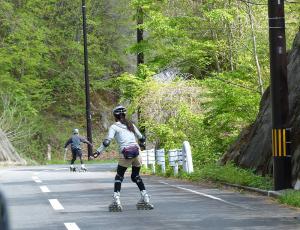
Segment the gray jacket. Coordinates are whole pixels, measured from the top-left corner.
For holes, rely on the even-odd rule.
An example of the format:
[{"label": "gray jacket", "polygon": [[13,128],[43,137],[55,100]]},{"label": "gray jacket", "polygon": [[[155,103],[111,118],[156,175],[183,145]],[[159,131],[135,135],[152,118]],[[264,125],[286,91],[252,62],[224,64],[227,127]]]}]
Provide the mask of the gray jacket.
[{"label": "gray jacket", "polygon": [[86,143],[90,145],[91,145],[91,143],[83,137],[78,135],[71,135],[73,136],[66,141],[68,142],[66,142],[64,147],[66,148],[67,146],[71,144],[71,149],[73,150],[77,149],[81,149],[81,142]]},{"label": "gray jacket", "polygon": [[[120,154],[125,147],[136,145],[137,147],[138,145],[138,144],[136,140],[136,136],[139,140],[140,139],[143,137],[142,135],[135,125],[133,125],[134,127],[135,133],[132,132],[127,129],[127,126],[118,121],[119,122],[116,122],[112,125],[110,126],[108,134],[106,138],[104,138],[110,141],[115,138],[119,146],[119,148]],[[102,152],[105,150],[105,146],[102,144],[97,150],[97,152]]]}]

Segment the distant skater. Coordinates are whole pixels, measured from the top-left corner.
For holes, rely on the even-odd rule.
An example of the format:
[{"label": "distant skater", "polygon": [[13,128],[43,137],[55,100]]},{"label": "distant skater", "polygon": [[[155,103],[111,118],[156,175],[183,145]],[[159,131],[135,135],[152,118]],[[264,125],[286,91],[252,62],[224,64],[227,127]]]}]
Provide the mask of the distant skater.
[{"label": "distant skater", "polygon": [[113,211],[119,212],[123,209],[120,201],[120,197],[121,185],[124,178],[124,175],[128,167],[132,166],[131,180],[136,183],[140,191],[141,195],[141,199],[138,201],[137,206],[138,209],[154,209],[153,205],[149,203],[150,199],[142,179],[140,175],[140,169],[142,165],[141,157],[139,154],[140,148],[136,140],[136,136],[140,142],[140,146],[145,145],[145,138],[133,123],[125,118],[126,114],[126,108],[122,106],[118,106],[113,110],[113,114],[116,122],[110,126],[108,134],[101,145],[94,154],[94,158],[98,156],[109,146],[111,141],[115,138],[119,146],[120,153],[114,185],[113,201],[109,206],[109,211]]},{"label": "distant skater", "polygon": [[78,129],[74,129],[73,131],[73,135],[69,138],[65,144],[64,149],[65,147],[65,154],[68,150],[68,145],[71,145],[72,157],[70,168],[70,171],[76,171],[76,169],[74,165],[74,161],[75,162],[77,157],[79,157],[81,165],[81,170],[86,171],[87,171],[87,169],[84,164],[83,161],[82,156],[81,143],[85,143],[91,146],[93,146],[88,140],[81,136],[79,136],[79,131]]}]

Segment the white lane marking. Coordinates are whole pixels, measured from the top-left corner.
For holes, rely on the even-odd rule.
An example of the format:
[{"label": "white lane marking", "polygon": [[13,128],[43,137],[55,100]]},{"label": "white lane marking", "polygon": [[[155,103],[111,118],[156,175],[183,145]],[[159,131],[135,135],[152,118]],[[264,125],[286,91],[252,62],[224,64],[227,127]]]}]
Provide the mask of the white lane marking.
[{"label": "white lane marking", "polygon": [[161,183],[172,187],[183,190],[196,194],[209,198],[215,200],[228,204],[234,206],[246,209],[250,209],[249,208],[241,206],[237,204],[232,203],[217,197],[207,194],[203,193],[190,189],[189,189],[179,186],[172,185],[168,183],[161,181],[159,182]]},{"label": "white lane marking", "polygon": [[36,176],[32,176],[32,179],[37,183],[42,183],[42,181]]},{"label": "white lane marking", "polygon": [[57,199],[49,199],[49,201],[54,210],[63,210],[64,208]]},{"label": "white lane marking", "polygon": [[40,186],[41,191],[45,193],[49,193],[50,191],[47,186]]},{"label": "white lane marking", "polygon": [[65,170],[70,168],[59,168],[57,169],[53,169],[56,171]]},{"label": "white lane marking", "polygon": [[69,230],[80,230],[80,228],[75,224],[77,223],[64,223],[65,227]]}]

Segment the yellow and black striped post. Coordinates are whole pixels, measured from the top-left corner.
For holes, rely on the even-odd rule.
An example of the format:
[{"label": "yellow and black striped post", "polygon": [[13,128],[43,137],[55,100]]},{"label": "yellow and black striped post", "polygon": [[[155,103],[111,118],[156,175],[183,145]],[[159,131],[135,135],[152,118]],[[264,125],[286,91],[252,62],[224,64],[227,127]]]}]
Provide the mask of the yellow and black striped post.
[{"label": "yellow and black striped post", "polygon": [[286,52],[285,29],[284,6],[284,0],[268,0],[269,24],[270,55],[271,94],[272,114],[272,141],[273,163],[274,190],[279,190],[291,188],[291,155],[289,149],[289,130],[287,130],[289,108],[288,95],[287,72],[287,57]]},{"label": "yellow and black striped post", "polygon": [[289,129],[273,129],[272,132],[272,153],[273,157],[286,157],[290,155],[289,151],[290,143],[290,134]]},{"label": "yellow and black striped post", "polygon": [[274,190],[280,190],[284,189],[291,188],[291,167],[292,169],[291,160],[290,147],[291,143],[290,138],[290,129],[286,129],[284,128],[282,129],[272,129],[272,144],[273,166],[274,186]]}]

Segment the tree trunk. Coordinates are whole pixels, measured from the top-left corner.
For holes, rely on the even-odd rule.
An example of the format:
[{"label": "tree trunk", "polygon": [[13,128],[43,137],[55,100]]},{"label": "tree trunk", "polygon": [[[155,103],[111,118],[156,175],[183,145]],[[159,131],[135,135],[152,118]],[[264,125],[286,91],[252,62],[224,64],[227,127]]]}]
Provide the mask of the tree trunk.
[{"label": "tree trunk", "polygon": [[[218,73],[222,71],[221,70],[220,66],[217,52],[215,52],[214,55],[216,66],[216,67]],[[216,35],[215,31],[211,30],[211,34],[213,41],[217,41],[217,33]]]},{"label": "tree trunk", "polygon": [[262,96],[264,92],[264,91],[262,78],[260,65],[258,56],[257,51],[257,46],[255,33],[254,28],[254,19],[252,10],[252,6],[249,4],[247,4],[247,8],[248,14],[250,20],[251,30],[252,39],[253,49],[253,58],[254,58],[257,71],[258,83],[259,89]]},{"label": "tree trunk", "polygon": [[225,26],[227,33],[227,40],[229,48],[229,54],[230,70],[233,71],[234,71],[234,67],[233,54],[233,44],[232,42],[233,38],[232,33],[232,29],[229,23],[227,24],[225,24]]}]

